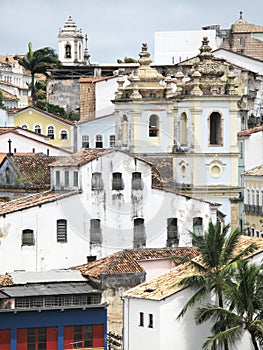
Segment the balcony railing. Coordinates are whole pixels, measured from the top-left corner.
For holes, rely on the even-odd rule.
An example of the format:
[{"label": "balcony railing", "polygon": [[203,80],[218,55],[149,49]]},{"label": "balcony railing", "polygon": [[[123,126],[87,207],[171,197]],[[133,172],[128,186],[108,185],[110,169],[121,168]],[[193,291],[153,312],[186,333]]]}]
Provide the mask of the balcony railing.
[{"label": "balcony railing", "polygon": [[246,214],[257,215],[262,216],[263,214],[263,206],[259,205],[254,205],[246,204],[245,203],[244,208]]}]

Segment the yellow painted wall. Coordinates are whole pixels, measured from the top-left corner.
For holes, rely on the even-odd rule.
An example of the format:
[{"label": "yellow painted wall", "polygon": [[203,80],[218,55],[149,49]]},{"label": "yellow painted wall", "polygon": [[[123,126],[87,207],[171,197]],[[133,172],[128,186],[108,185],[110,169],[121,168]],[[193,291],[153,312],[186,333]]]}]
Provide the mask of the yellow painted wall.
[{"label": "yellow painted wall", "polygon": [[[41,112],[33,109],[27,109],[18,113],[14,117],[14,125],[22,127],[22,125],[27,125],[28,130],[35,131],[35,126],[40,124],[41,130],[41,135],[47,135],[48,126],[54,126],[54,139],[50,139],[49,143],[53,145],[64,149],[71,150],[73,142],[73,137],[71,129],[72,125],[67,124],[57,119],[53,118],[47,114]],[[68,139],[61,139],[60,134],[62,130],[67,131]]]}]

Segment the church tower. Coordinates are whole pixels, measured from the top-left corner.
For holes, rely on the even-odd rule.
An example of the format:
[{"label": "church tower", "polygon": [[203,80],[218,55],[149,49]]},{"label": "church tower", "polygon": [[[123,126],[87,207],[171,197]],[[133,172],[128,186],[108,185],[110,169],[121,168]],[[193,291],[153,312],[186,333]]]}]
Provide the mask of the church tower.
[{"label": "church tower", "polygon": [[[83,36],[81,31],[73,20],[71,16],[69,16],[62,29],[60,28],[58,36],[59,50],[59,59],[62,63],[62,65],[67,66],[72,66],[82,64],[84,63],[83,52]],[[87,51],[87,46],[85,49],[85,57],[88,56]]]},{"label": "church tower", "polygon": [[237,95],[235,77],[231,66],[223,67],[223,63],[214,59],[208,39],[204,36],[197,60],[188,74],[190,78],[187,82],[183,82],[183,72],[177,72],[177,87],[175,103],[175,142],[173,171],[175,180],[179,189],[188,195],[205,199],[209,201],[221,204],[220,209],[226,216],[225,221],[235,227],[239,227],[238,216],[239,189],[238,168],[239,151],[237,140],[237,133],[239,129],[239,119],[238,106],[239,96]]},{"label": "church tower", "polygon": [[118,89],[116,93],[114,102],[115,106],[116,126],[116,146],[124,150],[130,151],[131,153],[156,154],[171,152],[173,145],[173,108],[171,79],[164,80],[163,76],[159,74],[156,70],[150,67],[151,62],[150,55],[147,48],[147,44],[143,43],[141,51],[139,55],[139,66],[128,78],[129,84],[125,86],[123,76],[118,76]]}]

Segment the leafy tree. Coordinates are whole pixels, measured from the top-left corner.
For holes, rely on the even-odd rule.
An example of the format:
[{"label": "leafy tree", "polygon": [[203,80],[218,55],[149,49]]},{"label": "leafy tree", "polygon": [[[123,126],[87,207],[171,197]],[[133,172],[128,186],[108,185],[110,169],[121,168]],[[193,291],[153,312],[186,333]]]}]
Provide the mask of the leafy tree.
[{"label": "leafy tree", "polygon": [[[188,258],[177,256],[171,257],[177,261],[175,262],[188,263],[193,267],[193,274],[182,279],[178,284],[179,285],[185,287],[190,287],[196,291],[183,308],[178,316],[178,318],[182,317],[189,307],[196,306],[213,292],[215,293],[218,299],[218,306],[223,308],[223,290],[230,280],[230,278],[236,263],[247,255],[255,250],[256,245],[253,243],[238,253],[235,252],[237,245],[242,233],[239,229],[234,229],[229,235],[228,233],[230,226],[228,225],[222,227],[220,222],[214,224],[210,221],[208,229],[204,234],[204,236],[199,236],[193,232],[189,232],[193,241],[200,252],[200,258],[196,260],[192,260]],[[224,349],[228,349],[227,343]]]},{"label": "leafy tree", "polygon": [[29,42],[28,47],[28,51],[25,56],[21,56],[17,55],[13,58],[18,61],[19,64],[31,73],[31,83],[29,87],[31,91],[32,99],[32,105],[35,105],[36,98],[35,75],[39,73],[48,76],[48,69],[53,68],[51,67],[59,66],[60,63],[57,55],[53,49],[49,47],[46,47],[33,51],[31,42]]},{"label": "leafy tree", "polygon": [[[223,292],[226,308],[221,307],[209,304],[203,307],[199,307],[196,313],[196,323],[200,324],[210,319],[214,319],[214,324],[212,330],[214,334],[203,344],[203,349],[221,349],[226,342],[232,345],[242,337],[246,331],[250,334],[252,343],[255,350],[259,350],[259,344],[263,345],[263,277],[262,273],[263,269],[263,265],[258,266],[247,261],[242,260],[237,263],[237,268],[235,272],[233,280]],[[222,331],[224,323],[227,325],[227,329]]]},{"label": "leafy tree", "polygon": [[117,58],[117,63],[121,64],[122,63],[138,63],[138,60],[135,59],[130,57],[124,57],[124,60],[118,59]]},{"label": "leafy tree", "polygon": [[3,100],[3,93],[0,89],[0,107],[4,107]]}]

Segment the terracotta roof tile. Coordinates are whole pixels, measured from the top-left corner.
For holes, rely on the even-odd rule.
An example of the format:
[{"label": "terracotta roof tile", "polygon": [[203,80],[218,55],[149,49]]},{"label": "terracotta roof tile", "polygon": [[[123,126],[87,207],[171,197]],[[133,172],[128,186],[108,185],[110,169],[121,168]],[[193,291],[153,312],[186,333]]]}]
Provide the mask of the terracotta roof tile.
[{"label": "terracotta roof tile", "polygon": [[151,259],[169,258],[173,255],[181,255],[186,257],[193,258],[197,256],[199,252],[194,248],[190,247],[188,248],[152,248],[138,249],[124,250],[116,253],[112,255],[96,261],[86,264],[79,266],[73,268],[79,270],[80,270],[83,275],[92,277],[97,279],[100,275],[107,274],[121,274],[132,273],[145,272],[139,263],[140,260]]},{"label": "terracotta roof tile", "polygon": [[258,32],[259,33],[263,33],[263,26],[259,26],[254,24],[244,23],[237,23],[232,25],[232,33],[254,33]]},{"label": "terracotta roof tile", "polygon": [[0,285],[1,287],[13,285],[14,284],[11,276],[6,273],[7,274],[1,275],[0,276]]},{"label": "terracotta roof tile", "polygon": [[19,199],[12,200],[6,203],[1,203],[0,208],[0,215],[3,215],[11,213],[17,211],[30,208],[31,207],[37,206],[50,202],[54,201],[70,196],[75,195],[79,193],[78,191],[70,191],[60,192],[46,191],[48,192],[43,192],[25,197],[17,198]]},{"label": "terracotta roof tile", "polygon": [[75,153],[69,156],[61,158],[60,160],[55,162],[50,165],[52,166],[80,166],[85,164],[105,154],[106,154],[110,153],[114,151],[113,149],[90,149],[86,150],[83,150]]},{"label": "terracotta roof tile", "polygon": [[251,176],[263,176],[263,165],[256,167],[242,174],[242,175]]},{"label": "terracotta roof tile", "polygon": [[238,132],[237,134],[239,137],[242,136],[249,136],[253,133],[260,132],[258,131],[263,131],[263,125],[260,126],[259,126],[249,129],[243,130]]},{"label": "terracotta roof tile", "polygon": [[[150,281],[141,284],[125,292],[124,292],[123,296],[155,300],[161,300],[174,294],[184,288],[176,285],[181,279],[190,275],[194,273],[192,265],[186,264],[182,264],[177,266],[173,269],[167,273]],[[238,242],[236,254],[253,242],[256,242],[258,247],[254,253],[251,256],[255,255],[263,251],[263,241],[261,238],[257,238],[245,236],[242,236]]]},{"label": "terracotta roof tile", "polygon": [[27,188],[42,189],[46,190],[50,188],[50,171],[49,164],[61,158],[61,157],[42,155],[44,154],[32,154],[28,154],[18,155],[20,154],[7,155],[13,165],[20,175],[23,185]]}]

